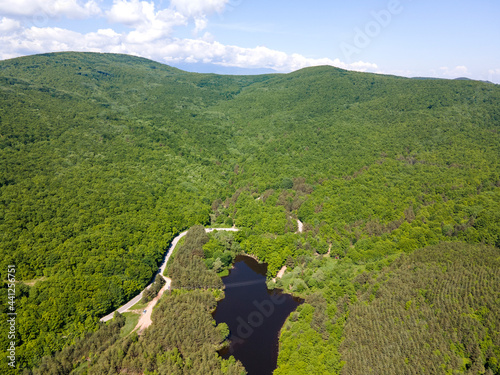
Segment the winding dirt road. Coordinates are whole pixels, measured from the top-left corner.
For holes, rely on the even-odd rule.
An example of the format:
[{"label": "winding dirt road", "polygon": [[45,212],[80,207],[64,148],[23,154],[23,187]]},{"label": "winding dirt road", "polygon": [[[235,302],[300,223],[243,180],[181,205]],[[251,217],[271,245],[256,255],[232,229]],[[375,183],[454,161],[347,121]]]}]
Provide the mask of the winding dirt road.
[{"label": "winding dirt road", "polygon": [[163,294],[166,290],[170,289],[171,282],[171,278],[166,278],[166,283],[155,298],[149,302],[146,308],[146,313],[142,314],[136,326],[132,331],[138,331],[139,334],[141,334],[143,330],[149,327],[152,323],[151,316],[153,309]]},{"label": "winding dirt road", "polygon": [[303,231],[303,223],[299,220],[297,218],[298,229],[296,233],[302,233]]},{"label": "winding dirt road", "polygon": [[[174,238],[165,255],[164,259],[157,272],[159,274],[165,279],[166,283],[155,298],[151,301],[149,303],[146,309],[146,313],[142,315],[135,329],[141,331],[148,327],[151,323],[151,312],[165,290],[170,289],[171,279],[163,275],[166,266],[168,261],[180,239],[186,235],[188,231],[184,231]],[[101,321],[105,322],[112,319],[115,311],[122,313],[126,312],[133,306],[139,302],[142,299],[143,291],[151,287],[152,283],[150,283],[144,290],[131,300],[114,311],[100,319]],[[215,230],[220,231],[236,231],[240,230],[234,227],[232,228],[204,228],[207,233],[211,232]]]},{"label": "winding dirt road", "polygon": [[278,273],[276,277],[272,279],[274,283],[275,282],[277,281],[275,280],[282,278],[284,274],[287,269],[287,266],[283,266]]}]

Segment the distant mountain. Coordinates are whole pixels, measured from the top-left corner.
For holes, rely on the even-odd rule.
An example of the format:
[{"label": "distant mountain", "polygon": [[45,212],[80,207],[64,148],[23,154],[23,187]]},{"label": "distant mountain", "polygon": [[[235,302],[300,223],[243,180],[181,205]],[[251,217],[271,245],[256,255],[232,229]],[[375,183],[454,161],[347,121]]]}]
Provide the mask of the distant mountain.
[{"label": "distant mountain", "polygon": [[193,63],[181,63],[172,65],[176,67],[185,71],[196,73],[211,73],[223,75],[251,75],[268,74],[277,73],[274,69],[258,68],[250,68],[228,67],[220,65],[213,64]]},{"label": "distant mountain", "polygon": [[430,77],[411,77],[411,79],[420,80],[437,80],[442,79],[444,78]]},{"label": "distant mountain", "polygon": [[[451,80],[464,81],[475,81],[488,83],[493,84],[495,84],[491,82],[486,80],[475,80],[465,77],[458,77]],[[443,79],[445,78],[427,77],[412,77],[412,79],[421,80],[436,80]]]},{"label": "distant mountain", "polygon": [[[465,77],[458,77],[460,78],[455,78],[455,80],[473,81],[475,80]],[[492,82],[485,80],[478,80],[481,82],[489,83],[493,84]]]}]

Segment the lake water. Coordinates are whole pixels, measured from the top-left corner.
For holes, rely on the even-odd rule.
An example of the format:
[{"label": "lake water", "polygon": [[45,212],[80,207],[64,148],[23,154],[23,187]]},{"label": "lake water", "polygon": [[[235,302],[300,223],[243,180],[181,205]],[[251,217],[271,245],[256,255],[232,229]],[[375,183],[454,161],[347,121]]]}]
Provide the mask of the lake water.
[{"label": "lake water", "polygon": [[220,352],[221,357],[228,359],[231,354],[244,365],[250,375],[271,375],[277,365],[279,332],[288,316],[303,301],[277,290],[271,291],[266,288],[266,280],[267,264],[260,264],[252,258],[239,255],[235,260],[234,267],[228,276],[223,278],[225,289],[225,298],[219,302],[213,317],[217,323],[226,322],[231,332],[230,338],[231,343],[230,347]]}]

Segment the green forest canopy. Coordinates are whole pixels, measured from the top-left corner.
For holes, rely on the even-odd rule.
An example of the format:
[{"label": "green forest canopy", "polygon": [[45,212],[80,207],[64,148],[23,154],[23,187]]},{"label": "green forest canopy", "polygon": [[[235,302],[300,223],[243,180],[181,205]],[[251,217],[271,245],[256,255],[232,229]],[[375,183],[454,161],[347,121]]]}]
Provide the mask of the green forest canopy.
[{"label": "green forest canopy", "polygon": [[[299,359],[280,351],[278,374],[294,368],[297,373],[336,373],[347,356],[338,344],[351,331],[343,329],[351,303],[356,302],[355,278],[364,272],[381,272],[402,254],[449,241],[500,247],[500,87],[476,81],[420,80],[345,71],[334,67],[313,67],[286,74],[251,76],[224,76],[189,73],[141,58],[122,55],[83,53],[54,53],[0,61],[0,201],[0,268],[3,281],[8,264],[16,264],[16,296],[19,369],[34,367],[39,361],[98,328],[98,319],[136,294],[151,280],[170,241],[181,230],[197,224],[237,225],[241,230],[235,235],[236,247],[267,262],[270,277],[286,264],[290,272],[277,284],[307,298],[305,302],[287,323],[292,331],[300,327],[312,352],[333,353],[329,361],[313,360],[304,368]],[[207,267],[222,263],[230,248],[222,241],[205,250]],[[498,374],[492,361],[500,356],[494,342],[491,357],[480,356],[484,369]],[[471,363],[477,361],[466,345],[459,353]],[[282,333],[283,349],[295,339]],[[297,233],[296,218],[304,221],[304,233]],[[0,336],[1,349],[7,348],[7,337]],[[0,314],[5,325],[6,304]],[[2,296],[8,295],[4,282]]]}]

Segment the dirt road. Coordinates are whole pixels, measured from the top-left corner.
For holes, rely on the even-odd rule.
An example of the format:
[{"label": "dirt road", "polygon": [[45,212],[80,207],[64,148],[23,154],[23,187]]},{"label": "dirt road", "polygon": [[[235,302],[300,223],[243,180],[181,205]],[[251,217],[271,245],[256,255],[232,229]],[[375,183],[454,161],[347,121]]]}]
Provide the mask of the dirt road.
[{"label": "dirt road", "polygon": [[[151,315],[153,308],[166,290],[170,289],[171,279],[163,275],[166,266],[168,261],[180,239],[186,235],[187,231],[184,231],[174,238],[165,255],[164,259],[157,272],[165,279],[166,283],[155,298],[150,302],[146,308],[146,313],[142,314],[137,325],[134,330],[138,330],[141,332],[152,324]],[[139,302],[142,298],[143,292],[153,284],[151,283],[139,294],[131,300],[117,309],[116,311],[123,313],[129,311],[130,308]],[[220,231],[239,231],[234,227],[232,228],[204,228],[207,233],[211,232],[215,230]],[[114,311],[100,319],[101,321],[105,322],[113,319]]]}]

